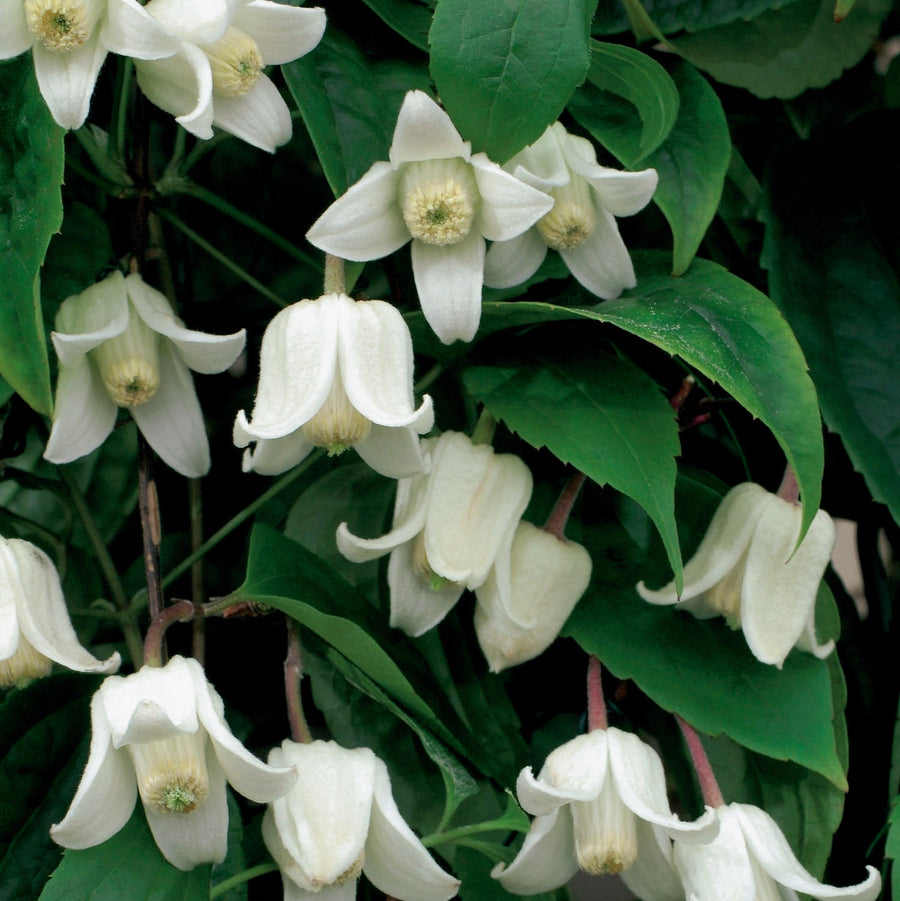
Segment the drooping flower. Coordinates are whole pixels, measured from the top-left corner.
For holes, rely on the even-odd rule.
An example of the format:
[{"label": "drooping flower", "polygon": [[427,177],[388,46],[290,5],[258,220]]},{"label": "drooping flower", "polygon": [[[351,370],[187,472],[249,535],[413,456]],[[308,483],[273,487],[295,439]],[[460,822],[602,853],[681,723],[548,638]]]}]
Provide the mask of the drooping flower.
[{"label": "drooping flower", "polygon": [[584,287],[603,299],[614,299],[626,288],[634,287],[636,283],[632,262],[619,232],[615,217],[634,215],[646,206],[656,189],[658,178],[655,168],[632,172],[615,170],[598,164],[594,147],[588,140],[568,133],[562,124],[558,122],[550,126],[538,140],[515,156],[505,167],[522,181],[550,195],[554,201],[553,208],[530,229],[511,239],[493,244],[486,254],[484,284],[498,288],[518,285],[530,278],[544,260],[548,248],[558,251],[571,272]]},{"label": "drooping flower", "polygon": [[0,688],[12,687],[21,681],[49,675],[53,661],[78,672],[112,673],[120,666],[120,656],[117,651],[104,661],[98,660],[81,645],[71,624],[56,567],[44,552],[27,540],[0,538]]},{"label": "drooping flower", "polygon": [[483,585],[475,590],[477,600],[474,621],[477,638],[493,673],[537,657],[553,642],[589,583],[592,567],[591,558],[583,546],[556,536],[522,520],[516,528],[510,551],[509,571],[510,587],[506,599],[501,592],[494,567]]},{"label": "drooping flower", "polygon": [[113,428],[119,406],[128,409],[148,443],[170,467],[190,478],[205,475],[211,463],[203,418],[190,372],[217,373],[231,365],[245,346],[245,331],[222,337],[186,329],[163,294],[147,285],[137,273],[124,277],[117,270],[102,281],[63,302],[56,317],[56,330],[51,335],[60,363],[52,430],[43,456],[54,463],[66,463],[90,453],[102,444]]},{"label": "drooping flower", "polygon": [[424,465],[417,435],[428,431],[434,423],[431,399],[426,395],[416,410],[413,393],[413,350],[408,328],[397,308],[381,300],[355,301],[343,294],[330,294],[315,300],[303,300],[282,310],[267,327],[260,352],[260,381],[251,420],[240,410],[234,426],[234,443],[240,448],[256,441],[255,448],[244,453],[244,469],[274,475],[293,467],[316,446],[326,447],[332,455],[352,446],[374,470],[395,479],[423,471]]},{"label": "drooping flower", "polygon": [[290,112],[279,91],[262,70],[268,65],[286,63],[307,54],[318,44],[325,30],[325,12],[319,8],[297,7],[268,0],[209,0],[203,3],[186,3],[181,0],[151,0],[145,10],[182,42],[177,53],[167,59],[136,63],[138,84],[151,102],[173,115],[184,128],[201,139],[211,139],[213,124],[255,146],[270,152],[290,139],[292,131]]},{"label": "drooping flower", "polygon": [[225,721],[223,703],[196,660],[175,656],[163,667],[146,666],[128,677],[108,677],[91,701],[92,739],[85,771],[65,818],[51,827],[51,837],[63,847],[81,849],[101,844],[119,831],[128,821],[139,796],[157,846],[169,862],[184,871],[201,864],[221,862],[226,856],[228,820],[226,781],[247,798],[263,804],[285,795],[297,779],[293,769],[269,766],[250,754],[234,736]]},{"label": "drooping flower", "polygon": [[0,0],[0,59],[10,59],[32,48],[36,77],[43,97],[57,123],[67,129],[79,128],[85,121],[99,71],[109,51],[138,59],[157,59],[172,55],[179,43],[157,23],[136,0]]},{"label": "drooping flower", "polygon": [[485,240],[504,241],[520,234],[551,208],[552,200],[540,191],[521,182],[480,153],[472,154],[470,143],[463,140],[447,114],[422,91],[408,91],[400,111],[387,162],[378,162],[326,210],[307,233],[308,241],[327,252],[351,260],[375,260],[390,254],[412,239],[412,266],[423,314],[442,342],[471,341],[480,322]]},{"label": "drooping flower", "polygon": [[795,549],[801,526],[802,508],[771,493],[754,483],[745,483],[730,489],[716,512],[693,558],[684,567],[684,589],[679,597],[674,582],[658,590],[648,590],[642,581],[636,588],[643,598],[653,604],[675,604],[702,619],[723,615],[731,628],[741,628],[752,652],[761,662],[781,667],[794,645],[823,659],[835,648],[832,640],[820,646],[815,635],[815,598],[834,545],[834,525],[828,514],[819,509],[801,545]]},{"label": "drooping flower", "polygon": [[352,901],[356,896],[356,884],[361,871],[382,892],[401,901],[448,901],[456,895],[459,882],[438,866],[399,813],[391,791],[390,779],[385,764],[368,748],[345,749],[334,742],[316,741],[305,745],[286,740],[269,754],[269,763],[276,766],[295,766],[299,780],[286,796],[271,803],[263,820],[262,831],[265,843],[282,872],[285,901],[311,901],[316,898],[331,901]]},{"label": "drooping flower", "polygon": [[665,837],[680,837],[686,842],[706,842],[714,836],[719,826],[711,807],[696,822],[683,822],[670,811],[662,763],[654,750],[635,735],[612,727],[580,735],[551,752],[536,779],[529,766],[518,775],[517,795],[522,808],[536,816],[520,852],[508,867],[500,863],[492,872],[507,891],[528,896],[551,890],[567,883],[579,869],[595,875],[630,872],[631,867],[659,866],[659,872],[641,874],[635,885],[661,887],[648,901],[662,901],[671,896],[673,879],[664,844]]},{"label": "drooping flower", "polygon": [[743,901],[747,899],[778,899],[782,901],[797,901],[797,891],[819,899],[843,898],[874,901],[881,889],[880,874],[869,865],[867,879],[854,886],[840,888],[819,882],[799,863],[780,828],[766,812],[752,805],[732,803],[716,808],[720,826],[719,834],[708,844],[687,844],[675,839],[673,859],[684,886],[685,896],[696,901]]},{"label": "drooping flower", "polygon": [[439,438],[422,441],[431,461],[429,472],[398,481],[392,530],[379,538],[365,540],[352,534],[343,522],[336,531],[339,551],[352,562],[366,562],[390,553],[388,576],[391,609],[390,624],[416,637],[442,621],[466,588],[475,589],[483,584],[494,566],[498,589],[505,596],[509,589],[509,554],[516,526],[530,499],[533,477],[521,459],[511,454],[495,454],[491,446],[474,444],[465,434],[445,431]]}]

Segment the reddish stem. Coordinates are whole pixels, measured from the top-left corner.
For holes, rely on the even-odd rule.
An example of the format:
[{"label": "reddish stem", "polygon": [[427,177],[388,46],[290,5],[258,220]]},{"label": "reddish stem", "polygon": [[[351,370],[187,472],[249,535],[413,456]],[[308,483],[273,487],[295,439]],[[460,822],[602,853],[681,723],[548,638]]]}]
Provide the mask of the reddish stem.
[{"label": "reddish stem", "polygon": [[575,501],[586,478],[584,473],[576,471],[564,488],[542,529],[562,540],[564,539],[565,527]]},{"label": "reddish stem", "polygon": [[696,730],[676,713],[676,719],[687,744],[705,803],[712,807],[717,808],[725,804],[707,755]]},{"label": "reddish stem", "polygon": [[799,502],[799,488],[794,471],[789,462],[786,466],[783,478],[777,492],[777,496],[791,503],[796,504]]},{"label": "reddish stem", "polygon": [[687,375],[683,380],[679,389],[672,397],[669,402],[673,410],[677,413],[681,408],[696,384],[696,379],[691,375]]},{"label": "reddish stem", "polygon": [[288,640],[288,652],[284,662],[285,693],[288,717],[292,739],[299,743],[311,743],[313,739],[306,721],[302,705],[301,684],[303,675],[302,654],[298,628],[296,622],[290,617],[286,617]]},{"label": "reddish stem", "polygon": [[589,659],[587,678],[588,726],[589,731],[607,728],[607,711],[602,684],[601,664],[595,655],[591,655]]},{"label": "reddish stem", "polygon": [[146,634],[144,644],[144,664],[151,666],[162,666],[165,662],[164,637],[169,626],[176,622],[187,622],[195,617],[203,617],[205,613],[204,608],[187,600],[180,600],[165,608],[151,621]]}]

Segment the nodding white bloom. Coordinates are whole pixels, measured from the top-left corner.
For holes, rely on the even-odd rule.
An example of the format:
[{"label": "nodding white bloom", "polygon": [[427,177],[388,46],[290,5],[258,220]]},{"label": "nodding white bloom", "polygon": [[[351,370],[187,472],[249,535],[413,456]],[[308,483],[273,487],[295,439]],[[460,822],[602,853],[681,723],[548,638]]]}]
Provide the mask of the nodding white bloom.
[{"label": "nodding white bloom", "polygon": [[399,813],[391,791],[390,779],[385,764],[368,748],[345,749],[334,742],[316,741],[305,745],[286,740],[269,754],[269,763],[276,766],[295,766],[299,780],[286,796],[271,803],[262,822],[263,840],[282,872],[285,901],[311,901],[316,898],[331,901],[353,901],[361,871],[382,892],[401,901],[448,901],[455,896],[460,883],[437,865]]},{"label": "nodding white bloom", "polygon": [[869,865],[867,879],[854,886],[840,888],[819,882],[799,863],[778,825],[766,812],[752,805],[733,803],[716,808],[720,825],[719,833],[708,845],[686,844],[675,839],[673,860],[683,882],[685,896],[696,901],[743,901],[747,899],[778,899],[782,901],[797,901],[797,891],[818,899],[842,898],[874,901],[881,889],[880,874]]},{"label": "nodding white bloom", "polygon": [[374,470],[395,479],[424,470],[418,435],[432,428],[434,416],[430,397],[426,396],[416,410],[413,392],[413,349],[408,327],[399,311],[390,304],[379,300],[355,301],[343,294],[330,294],[315,300],[301,300],[278,313],[266,329],[260,352],[260,375],[256,400],[250,421],[241,410],[234,425],[234,443],[241,448],[255,441],[255,448],[244,453],[244,470],[276,475],[294,466],[316,446],[325,447],[332,456],[352,446]]},{"label": "nodding white bloom", "polygon": [[507,598],[501,593],[495,566],[484,584],[475,590],[477,600],[474,623],[478,641],[493,673],[537,657],[553,642],[589,584],[592,567],[591,557],[583,546],[557,536],[522,520],[516,528],[510,551],[509,571],[510,585]]},{"label": "nodding white bloom", "polygon": [[552,200],[540,191],[521,182],[480,153],[472,154],[470,142],[464,142],[447,114],[422,91],[408,91],[400,111],[387,162],[378,162],[323,213],[306,235],[311,243],[327,252],[351,260],[375,260],[390,254],[412,239],[412,267],[423,313],[442,343],[472,340],[480,320],[485,238],[500,242],[520,234],[551,208]]},{"label": "nodding white bloom", "polygon": [[56,317],[56,329],[51,336],[60,361],[53,424],[44,457],[54,463],[66,463],[90,453],[102,444],[114,427],[119,406],[128,409],[149,444],[168,465],[187,477],[202,477],[211,466],[204,420],[189,370],[217,374],[232,364],[245,346],[245,331],[222,337],[186,329],[163,294],[145,284],[139,274],[124,277],[117,270],[102,281],[63,302]]},{"label": "nodding white bloom", "polygon": [[0,538],[0,688],[11,687],[22,681],[49,675],[53,661],[78,672],[111,673],[118,669],[121,661],[117,651],[104,661],[98,660],[81,645],[71,624],[56,567],[44,552],[26,540]]},{"label": "nodding white bloom", "polygon": [[247,798],[262,803],[284,796],[297,779],[293,769],[269,766],[248,752],[234,736],[225,721],[223,703],[196,660],[175,656],[163,667],[145,666],[131,676],[107,678],[91,701],[92,740],[85,771],[65,818],[51,827],[51,837],[63,847],[81,849],[101,844],[119,831],[130,818],[139,795],[157,847],[171,864],[186,871],[200,864],[221,862],[226,857],[228,820],[226,781]]},{"label": "nodding white bloom", "polygon": [[145,10],[181,41],[178,52],[164,60],[136,63],[138,85],[151,102],[173,115],[184,128],[203,140],[213,137],[213,124],[255,146],[270,152],[290,139],[292,131],[290,112],[279,91],[263,71],[266,65],[286,63],[307,54],[318,44],[325,30],[325,12],[319,8],[296,7],[267,0],[206,0],[202,3],[179,0],[151,0]]},{"label": "nodding white bloom", "polygon": [[475,589],[484,584],[493,568],[498,591],[505,598],[509,591],[509,558],[515,528],[530,499],[533,484],[530,472],[522,460],[513,454],[496,454],[489,445],[476,445],[464,434],[446,431],[438,438],[421,442],[430,456],[430,472],[398,481],[392,531],[377,539],[363,539],[351,534],[344,522],[337,529],[337,545],[342,554],[355,563],[372,560],[391,552],[388,570],[391,609],[390,624],[416,637],[442,621],[466,588]]},{"label": "nodding white bloom", "polygon": [[580,735],[551,752],[536,779],[529,766],[520,773],[516,786],[520,805],[536,817],[519,853],[508,867],[500,863],[492,872],[508,892],[525,895],[538,894],[562,886],[580,869],[595,875],[636,872],[631,886],[656,887],[648,901],[675,901],[679,897],[671,863],[671,849],[666,847],[667,838],[679,836],[686,842],[709,842],[719,827],[712,807],[694,822],[685,823],[671,812],[666,793],[664,770],[656,752],[636,736],[612,727]]},{"label": "nodding white bloom", "polygon": [[56,122],[66,129],[79,128],[85,121],[98,74],[108,51],[140,59],[156,59],[174,54],[179,43],[157,23],[136,0],[0,0],[0,59],[9,59],[32,48],[36,76],[40,90]]},{"label": "nodding white bloom", "polygon": [[658,178],[655,168],[630,173],[598,165],[593,145],[586,139],[571,134],[558,122],[550,126],[536,142],[515,156],[505,167],[521,180],[550,195],[554,201],[553,208],[530,229],[519,236],[491,245],[485,263],[485,285],[498,288],[518,285],[532,276],[544,259],[548,248],[558,251],[571,272],[584,287],[602,299],[614,299],[626,288],[635,287],[636,281],[631,259],[619,232],[615,217],[633,215],[645,207],[656,189]]},{"label": "nodding white bloom", "polygon": [[834,545],[834,525],[828,514],[819,509],[801,545],[795,549],[801,526],[802,508],[771,493],[754,483],[745,483],[730,489],[716,512],[693,558],[684,567],[684,589],[679,597],[674,582],[658,590],[648,590],[642,581],[636,588],[643,598],[653,604],[674,604],[702,619],[722,614],[732,628],[741,628],[752,652],[761,662],[781,667],[794,645],[823,659],[835,648],[832,640],[820,646],[815,635],[815,597]]}]

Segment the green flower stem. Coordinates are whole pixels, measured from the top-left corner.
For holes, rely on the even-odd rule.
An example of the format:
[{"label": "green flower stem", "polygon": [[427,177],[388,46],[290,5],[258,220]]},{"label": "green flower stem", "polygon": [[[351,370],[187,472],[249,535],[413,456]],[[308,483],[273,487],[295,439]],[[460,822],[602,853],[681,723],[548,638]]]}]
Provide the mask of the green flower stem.
[{"label": "green flower stem", "polygon": [[323,290],[323,294],[342,294],[346,293],[346,287],[344,267],[344,260],[337,256],[326,253],[324,271]]},{"label": "green flower stem", "polygon": [[481,413],[472,433],[471,440],[474,445],[478,445],[482,444],[491,445],[497,421],[486,407]]},{"label": "green flower stem", "polygon": [[280,307],[287,307],[289,303],[280,297],[234,262],[231,258],[210,243],[168,210],[158,209],[157,214],[172,225],[256,291]]},{"label": "green flower stem", "polygon": [[471,836],[487,832],[502,830],[509,831],[509,824],[503,821],[493,820],[460,827],[443,832],[434,833],[421,839],[421,843],[428,848],[448,843],[466,843],[459,840],[466,839]]},{"label": "green flower stem", "polygon": [[124,145],[127,126],[127,117],[134,64],[132,58],[124,57],[120,62],[118,73],[119,80],[115,97],[115,105],[113,110],[112,125],[110,137],[111,143],[109,150],[111,158],[121,161],[124,157]]},{"label": "green flower stem", "polygon": [[[202,502],[202,481],[196,478],[188,481],[189,491],[192,553],[202,545],[203,537]],[[205,602],[203,563],[202,558],[198,558],[191,566],[191,598],[196,608]],[[192,621],[192,656],[202,664],[205,660],[206,633],[205,628],[205,618],[199,617]]]},{"label": "green flower stem", "polygon": [[209,897],[210,901],[223,895],[231,889],[248,881],[258,876],[277,871],[279,867],[273,861],[269,861],[238,873],[220,882],[211,888]]}]

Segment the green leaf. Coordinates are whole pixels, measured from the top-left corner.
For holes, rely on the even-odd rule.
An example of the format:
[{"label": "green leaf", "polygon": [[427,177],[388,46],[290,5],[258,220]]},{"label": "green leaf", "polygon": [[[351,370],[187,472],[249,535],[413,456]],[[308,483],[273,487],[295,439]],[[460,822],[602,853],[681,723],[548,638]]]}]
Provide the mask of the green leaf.
[{"label": "green leaf", "polygon": [[49,415],[52,409],[49,363],[41,309],[39,273],[51,235],[59,229],[62,219],[61,186],[64,160],[63,131],[54,121],[39,92],[29,54],[13,62],[0,64],[0,186],[0,283],[3,287],[0,299],[0,373],[36,411]]},{"label": "green leaf", "polygon": [[39,901],[121,901],[126,898],[130,901],[209,901],[210,865],[201,865],[187,872],[174,868],[159,852],[146,821],[141,804],[137,804],[131,819],[120,831],[106,842],[84,850],[68,850],[41,895]]},{"label": "green leaf", "polygon": [[599,485],[608,484],[637,501],[650,515],[662,536],[672,568],[680,578],[681,560],[674,516],[675,456],[681,452],[674,413],[654,382],[628,360],[597,352],[595,340],[586,354],[567,341],[564,354],[537,351],[527,354],[526,361],[470,368],[463,374],[467,389],[498,418],[536,448],[545,446],[561,460],[576,467]]},{"label": "green leaf", "polygon": [[486,152],[491,159],[502,163],[533,142],[558,118],[577,85],[584,81],[590,63],[589,22],[595,4],[589,0],[561,0],[549,4],[540,0],[439,0],[430,32],[431,69],[441,100],[463,137],[472,141],[474,150]]},{"label": "green leaf", "polygon": [[382,20],[416,47],[427,52],[428,48],[428,34],[431,24],[432,10],[429,5],[413,0],[363,0]]}]

